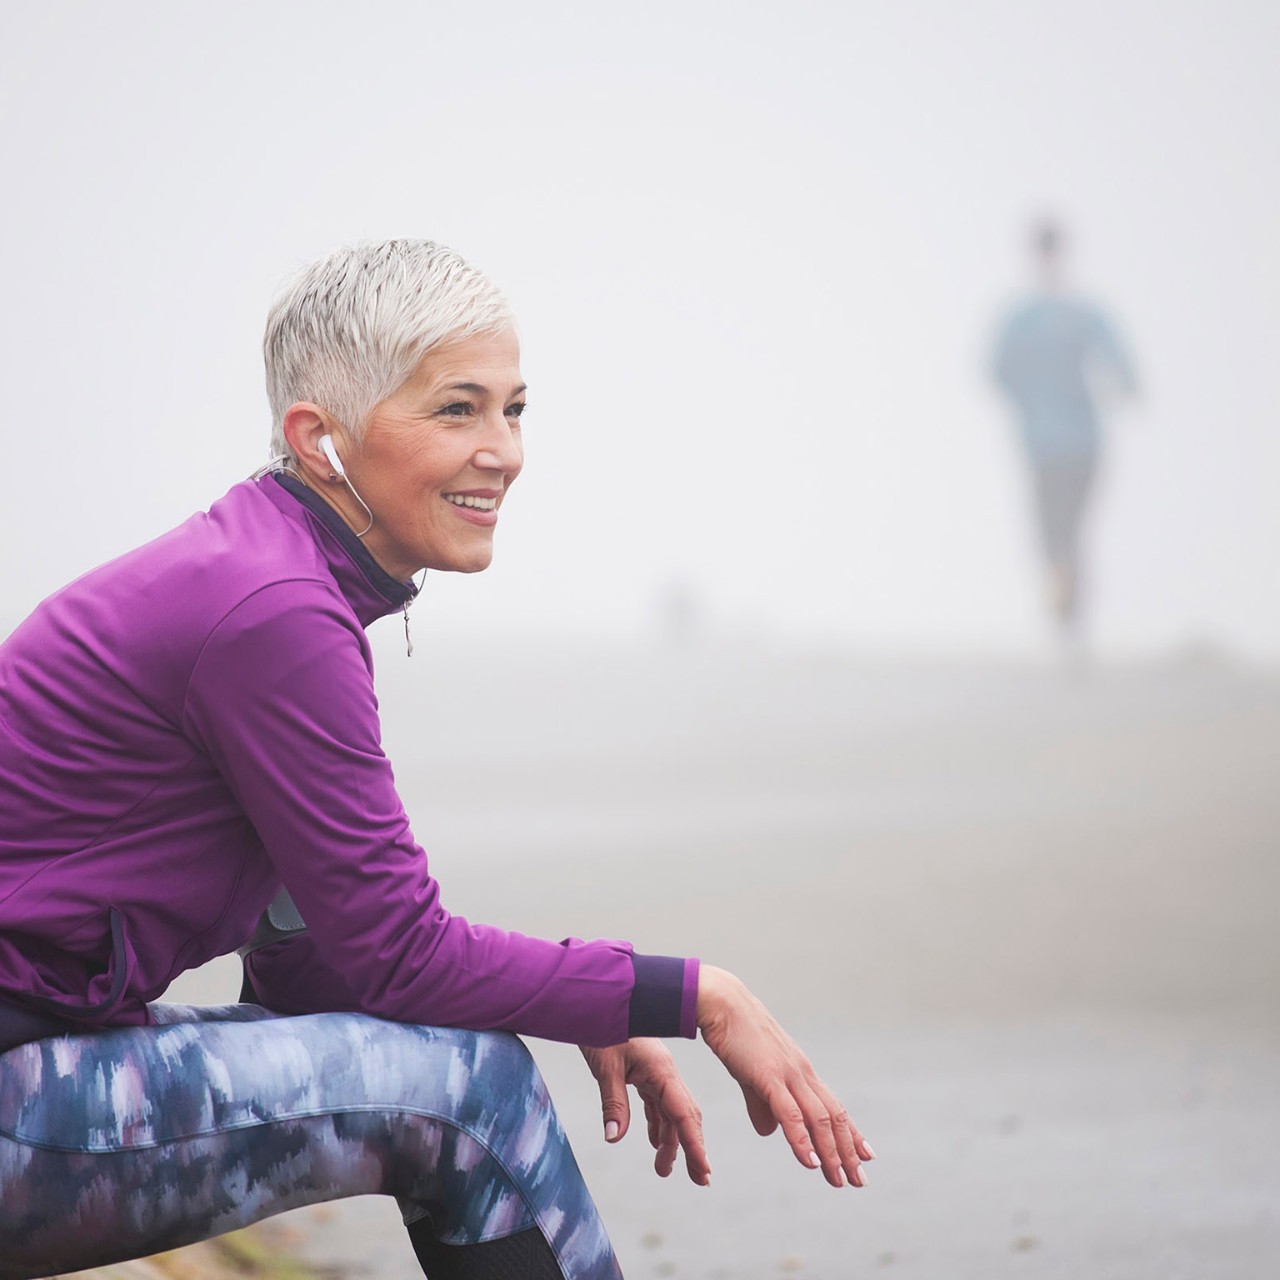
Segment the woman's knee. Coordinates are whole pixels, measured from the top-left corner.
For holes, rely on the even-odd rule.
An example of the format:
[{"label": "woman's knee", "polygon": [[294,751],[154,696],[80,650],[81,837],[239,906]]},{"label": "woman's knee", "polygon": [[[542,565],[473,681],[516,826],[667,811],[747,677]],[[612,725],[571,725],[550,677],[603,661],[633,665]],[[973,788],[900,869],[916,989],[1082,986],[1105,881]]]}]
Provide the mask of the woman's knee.
[{"label": "woman's knee", "polygon": [[533,1056],[524,1042],[515,1034],[503,1031],[464,1032],[475,1039],[476,1061],[482,1070],[499,1075],[513,1089],[523,1093],[545,1092],[545,1086]]},{"label": "woman's knee", "polygon": [[406,1033],[419,1038],[424,1057],[423,1070],[430,1072],[450,1109],[463,1123],[468,1115],[492,1116],[501,1112],[524,1113],[529,1109],[550,1110],[550,1100],[539,1069],[525,1044],[516,1035],[501,1031],[472,1031],[448,1028],[405,1028]]}]

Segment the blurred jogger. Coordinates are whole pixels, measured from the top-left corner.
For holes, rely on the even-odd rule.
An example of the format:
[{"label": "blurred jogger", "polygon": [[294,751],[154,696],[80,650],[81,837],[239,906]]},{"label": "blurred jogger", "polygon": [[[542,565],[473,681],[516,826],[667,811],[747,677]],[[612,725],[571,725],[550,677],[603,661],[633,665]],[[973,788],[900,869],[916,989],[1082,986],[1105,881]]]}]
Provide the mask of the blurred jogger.
[{"label": "blurred jogger", "polygon": [[1034,226],[1032,238],[1035,278],[1032,290],[1011,308],[1001,322],[993,362],[995,378],[1013,403],[1031,479],[1041,547],[1048,566],[1048,604],[1064,643],[1081,639],[1081,525],[1098,469],[1101,440],[1098,405],[1107,398],[1132,395],[1137,388],[1132,366],[1105,312],[1092,301],[1072,295],[1064,288],[1061,267],[1064,236],[1058,224],[1046,220]]}]

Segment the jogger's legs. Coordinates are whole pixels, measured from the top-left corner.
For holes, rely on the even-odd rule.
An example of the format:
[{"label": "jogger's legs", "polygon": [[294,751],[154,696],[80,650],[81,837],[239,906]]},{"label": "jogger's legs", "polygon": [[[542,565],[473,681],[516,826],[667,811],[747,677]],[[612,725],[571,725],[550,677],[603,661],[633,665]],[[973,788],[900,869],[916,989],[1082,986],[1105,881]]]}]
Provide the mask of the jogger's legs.
[{"label": "jogger's legs", "polygon": [[1040,538],[1049,573],[1049,601],[1052,614],[1063,632],[1070,632],[1079,622],[1081,585],[1081,525],[1096,474],[1096,460],[1091,456],[1065,462],[1037,467],[1034,473],[1034,487]]}]

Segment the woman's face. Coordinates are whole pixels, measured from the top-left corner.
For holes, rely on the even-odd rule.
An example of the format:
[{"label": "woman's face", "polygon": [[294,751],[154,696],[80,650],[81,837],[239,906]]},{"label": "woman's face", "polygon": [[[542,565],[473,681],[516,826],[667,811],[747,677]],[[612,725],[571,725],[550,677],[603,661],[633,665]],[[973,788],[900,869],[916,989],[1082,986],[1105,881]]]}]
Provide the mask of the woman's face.
[{"label": "woman's face", "polygon": [[512,330],[466,338],[431,350],[406,382],[393,395],[378,404],[370,415],[361,447],[343,460],[348,476],[373,513],[373,524],[363,540],[380,565],[396,578],[406,580],[421,568],[474,573],[489,566],[498,510],[524,462],[520,426],[525,387],[520,374],[518,340]]}]

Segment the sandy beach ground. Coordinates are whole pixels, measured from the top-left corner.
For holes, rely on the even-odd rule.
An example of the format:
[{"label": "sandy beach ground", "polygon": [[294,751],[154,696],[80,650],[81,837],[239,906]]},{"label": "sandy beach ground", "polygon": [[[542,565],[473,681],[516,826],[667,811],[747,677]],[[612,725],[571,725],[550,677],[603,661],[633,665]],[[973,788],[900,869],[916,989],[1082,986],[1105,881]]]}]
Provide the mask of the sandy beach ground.
[{"label": "sandy beach ground", "polygon": [[[736,1088],[700,1043],[675,1046],[704,1110],[714,1177],[710,1190],[653,1176],[641,1126],[615,1149],[604,1146],[593,1084],[574,1049],[533,1044],[628,1275],[757,1280],[780,1276],[947,1280],[1034,1278],[1261,1280],[1280,1270],[1280,682],[1268,673],[1204,659],[1066,671],[1050,665],[876,661],[834,651],[759,644],[674,648],[461,646],[423,640],[409,663],[390,637],[379,640],[379,679],[387,743],[417,831],[454,912],[529,932],[630,937],[640,950],[700,955],[744,976],[802,1042],[880,1153],[864,1191],[834,1191],[749,1127]],[[363,1199],[289,1215],[309,1255],[382,1280],[418,1275],[390,1201]],[[220,1000],[235,995],[234,967],[220,963],[182,980],[169,997]]]}]

